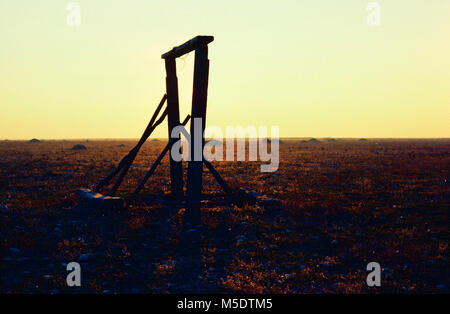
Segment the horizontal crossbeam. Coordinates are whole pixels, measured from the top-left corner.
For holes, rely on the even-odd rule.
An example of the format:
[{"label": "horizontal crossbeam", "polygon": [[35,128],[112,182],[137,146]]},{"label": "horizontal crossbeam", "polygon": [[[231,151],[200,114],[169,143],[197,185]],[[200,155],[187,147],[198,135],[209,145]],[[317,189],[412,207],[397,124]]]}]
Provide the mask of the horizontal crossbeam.
[{"label": "horizontal crossbeam", "polygon": [[196,37],[190,40],[179,46],[175,47],[171,50],[165,53],[161,56],[163,59],[172,58],[177,58],[194,50],[198,47],[203,45],[207,45],[208,44],[214,40],[214,36],[196,36]]}]

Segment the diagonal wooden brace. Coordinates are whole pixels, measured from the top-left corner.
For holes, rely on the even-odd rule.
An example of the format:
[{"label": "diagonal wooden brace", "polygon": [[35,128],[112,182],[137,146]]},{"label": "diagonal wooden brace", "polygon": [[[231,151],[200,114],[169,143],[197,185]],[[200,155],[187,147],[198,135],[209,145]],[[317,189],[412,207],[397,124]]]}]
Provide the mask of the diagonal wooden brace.
[{"label": "diagonal wooden brace", "polygon": [[232,190],[222,178],[218,172],[217,172],[213,166],[208,160],[204,159],[203,162],[208,169],[219,184],[222,188],[226,194],[230,195],[232,194]]},{"label": "diagonal wooden brace", "polygon": [[119,164],[108,176],[101,180],[98,184],[94,189],[95,192],[99,192],[101,188],[108,184],[111,179],[115,177],[118,172],[124,168],[124,166],[133,161],[138,152],[142,146],[151,134],[155,128],[153,124],[167,99],[167,95],[164,94],[155,112],[152,117],[141,138],[136,146],[121,160]]},{"label": "diagonal wooden brace", "polygon": [[[132,154],[130,154],[130,155],[114,185],[112,189],[111,190],[110,195],[113,196],[122,182],[128,170],[131,166],[138,152],[138,150],[134,150]],[[150,134],[158,125],[162,123],[167,114],[167,108],[166,108],[161,117],[154,124],[151,129],[151,130]]]},{"label": "diagonal wooden brace", "polygon": [[[179,140],[179,138],[170,138],[168,143],[161,153],[157,159],[153,164],[150,169],[145,176],[141,181],[136,189],[130,198],[130,199],[134,199],[139,193],[152,174],[153,174],[159,164],[166,154],[170,149],[175,142]],[[185,126],[190,119],[191,115],[187,115],[187,116],[181,125]]]}]

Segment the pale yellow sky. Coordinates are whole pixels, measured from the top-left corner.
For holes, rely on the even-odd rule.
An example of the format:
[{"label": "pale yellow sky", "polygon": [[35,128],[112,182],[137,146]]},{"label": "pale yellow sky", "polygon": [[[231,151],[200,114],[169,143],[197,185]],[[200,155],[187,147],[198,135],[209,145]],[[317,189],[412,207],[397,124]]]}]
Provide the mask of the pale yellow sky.
[{"label": "pale yellow sky", "polygon": [[[450,137],[450,0],[413,0],[377,1],[381,7],[381,27],[369,27],[366,22],[368,0],[283,0],[279,1],[229,0],[167,0],[161,1],[139,0],[78,0],[81,7],[81,26],[69,27],[66,22],[68,0],[0,0],[0,139],[123,138],[136,138],[140,136],[165,90],[165,71],[161,53],[199,34],[215,36],[215,40],[210,46],[210,76],[207,124],[220,126],[235,125],[279,125],[281,137]],[[182,118],[191,110],[193,53],[178,62],[181,109]],[[165,122],[153,136],[162,138],[168,134]]]}]

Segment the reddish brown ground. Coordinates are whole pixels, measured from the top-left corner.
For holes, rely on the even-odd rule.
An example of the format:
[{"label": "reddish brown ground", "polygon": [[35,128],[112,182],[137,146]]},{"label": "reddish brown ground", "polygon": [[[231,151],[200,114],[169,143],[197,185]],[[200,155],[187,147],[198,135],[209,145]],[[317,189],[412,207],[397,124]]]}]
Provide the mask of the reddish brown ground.
[{"label": "reddish brown ground", "polygon": [[[176,267],[186,258],[179,248],[183,209],[169,208],[160,201],[170,188],[167,181],[168,163],[166,159],[148,183],[144,193],[157,195],[153,202],[135,205],[124,212],[114,213],[75,206],[79,201],[73,192],[80,187],[93,187],[133,146],[136,141],[46,141],[39,143],[0,141],[0,205],[6,205],[0,214],[0,292],[55,293],[88,292],[133,293],[200,292],[295,293],[428,292],[449,292],[449,252],[450,140],[372,140],[365,142],[342,140],[335,142],[309,143],[285,139],[280,147],[280,169],[274,173],[261,173],[257,162],[216,163],[216,167],[233,188],[244,187],[281,200],[283,208],[253,205],[231,206],[226,204],[203,207],[202,271],[198,287],[184,279]],[[118,194],[125,195],[132,190],[164,146],[164,141],[150,141],[144,147]],[[82,288],[67,288],[65,263],[79,261],[82,268]],[[373,261],[382,265],[382,287],[369,289],[366,284],[366,264]],[[208,173],[204,190],[207,195],[217,194],[219,189]],[[85,152],[69,150],[77,142],[89,147]]]}]

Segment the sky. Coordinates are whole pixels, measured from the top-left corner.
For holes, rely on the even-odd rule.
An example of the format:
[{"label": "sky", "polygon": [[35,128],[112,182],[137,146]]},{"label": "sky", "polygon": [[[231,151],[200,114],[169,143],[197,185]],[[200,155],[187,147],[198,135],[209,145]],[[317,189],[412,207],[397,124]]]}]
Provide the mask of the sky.
[{"label": "sky", "polygon": [[[163,0],[83,0],[75,1],[53,0],[0,0],[0,139],[139,138],[165,91],[165,69],[161,54],[197,35],[213,35],[216,39],[209,45],[210,75],[208,96],[207,125],[220,126],[279,126],[280,137],[450,138],[450,0],[397,0],[393,1],[339,0]],[[194,52],[177,61],[180,95],[181,121],[191,110]],[[67,25],[67,4],[76,1],[80,6],[80,26]],[[369,1],[380,4],[380,25],[376,27],[367,24]],[[167,126],[164,122],[151,137],[167,137]]]}]

